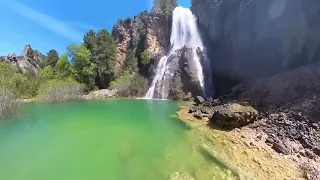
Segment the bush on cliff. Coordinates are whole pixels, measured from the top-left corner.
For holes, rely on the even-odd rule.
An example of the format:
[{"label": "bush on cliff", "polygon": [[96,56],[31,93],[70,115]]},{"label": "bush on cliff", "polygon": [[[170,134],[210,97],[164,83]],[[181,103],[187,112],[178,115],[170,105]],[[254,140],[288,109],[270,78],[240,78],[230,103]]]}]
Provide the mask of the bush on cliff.
[{"label": "bush on cliff", "polygon": [[116,80],[111,82],[111,89],[116,89],[117,91],[117,95],[121,97],[142,97],[148,88],[147,79],[142,76],[139,74],[138,73],[130,74],[126,71],[125,71],[122,76],[121,76],[117,79]]},{"label": "bush on cliff", "polygon": [[142,54],[141,52],[140,58],[141,56],[141,62],[144,66],[145,65],[149,64],[151,59],[151,55],[150,52],[146,51],[145,50]]},{"label": "bush on cliff", "polygon": [[7,118],[12,115],[17,113],[20,107],[20,101],[17,100],[13,93],[6,89],[0,89],[0,119],[4,119]]},{"label": "bush on cliff", "polygon": [[38,93],[38,98],[40,101],[51,102],[61,102],[81,99],[83,94],[83,86],[74,80],[70,78],[66,78],[68,79],[62,80],[54,79],[50,80],[46,83],[40,85]]}]

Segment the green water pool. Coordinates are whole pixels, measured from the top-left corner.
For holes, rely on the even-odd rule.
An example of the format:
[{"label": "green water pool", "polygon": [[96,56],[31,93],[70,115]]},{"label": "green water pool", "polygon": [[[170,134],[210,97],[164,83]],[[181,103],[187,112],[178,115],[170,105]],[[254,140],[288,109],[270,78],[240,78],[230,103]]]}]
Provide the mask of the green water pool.
[{"label": "green water pool", "polygon": [[21,114],[11,119],[0,122],[0,180],[7,180],[129,180],[157,180],[168,179],[169,175],[175,172],[186,172],[198,179],[227,179],[227,171],[215,164],[212,160],[201,153],[197,147],[199,137],[190,129],[172,116],[178,109],[178,104],[168,101],[124,100],[110,100],[84,101],[55,104],[48,104],[32,103],[23,105]]}]

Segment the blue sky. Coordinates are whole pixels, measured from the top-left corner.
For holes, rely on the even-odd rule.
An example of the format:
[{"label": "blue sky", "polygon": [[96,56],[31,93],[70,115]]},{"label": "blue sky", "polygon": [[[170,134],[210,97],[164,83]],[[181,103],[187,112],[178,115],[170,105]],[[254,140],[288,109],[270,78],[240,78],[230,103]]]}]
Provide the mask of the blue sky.
[{"label": "blue sky", "polygon": [[[120,18],[132,17],[136,14],[144,10],[151,10],[152,0],[65,0],[0,0],[0,55],[6,55],[10,52],[20,55],[25,44],[30,44],[35,49],[45,54],[51,49],[56,49],[60,54],[65,52],[66,47],[73,43],[81,43],[83,36],[88,30],[93,29],[97,30],[105,28],[111,31],[113,24]],[[186,7],[191,7],[191,0],[178,0],[179,5]]]}]

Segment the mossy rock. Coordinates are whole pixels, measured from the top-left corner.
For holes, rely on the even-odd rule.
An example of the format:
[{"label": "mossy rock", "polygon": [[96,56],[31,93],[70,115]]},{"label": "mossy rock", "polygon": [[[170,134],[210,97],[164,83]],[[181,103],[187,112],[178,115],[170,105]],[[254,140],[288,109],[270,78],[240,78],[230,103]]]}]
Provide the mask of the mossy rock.
[{"label": "mossy rock", "polygon": [[253,122],[257,119],[259,114],[257,110],[256,110],[250,106],[245,106],[235,103],[227,103],[229,104],[224,104],[219,106],[215,106],[214,109],[214,113],[210,121],[224,128],[232,129],[234,128],[238,128],[249,124]]}]

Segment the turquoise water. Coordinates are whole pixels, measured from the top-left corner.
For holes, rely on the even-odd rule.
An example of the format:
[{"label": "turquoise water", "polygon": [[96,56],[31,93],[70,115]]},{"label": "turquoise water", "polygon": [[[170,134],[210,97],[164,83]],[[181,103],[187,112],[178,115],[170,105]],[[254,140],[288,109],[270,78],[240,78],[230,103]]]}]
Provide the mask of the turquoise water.
[{"label": "turquoise water", "polygon": [[20,115],[0,123],[0,180],[58,180],[62,179],[75,180],[120,180],[167,179],[169,175],[175,172],[186,172],[201,179],[222,179],[225,170],[203,156],[197,149],[198,137],[180,121],[171,117],[178,109],[178,105],[169,101],[121,100],[110,100],[86,101],[56,104],[43,104],[35,103],[25,104]]}]

